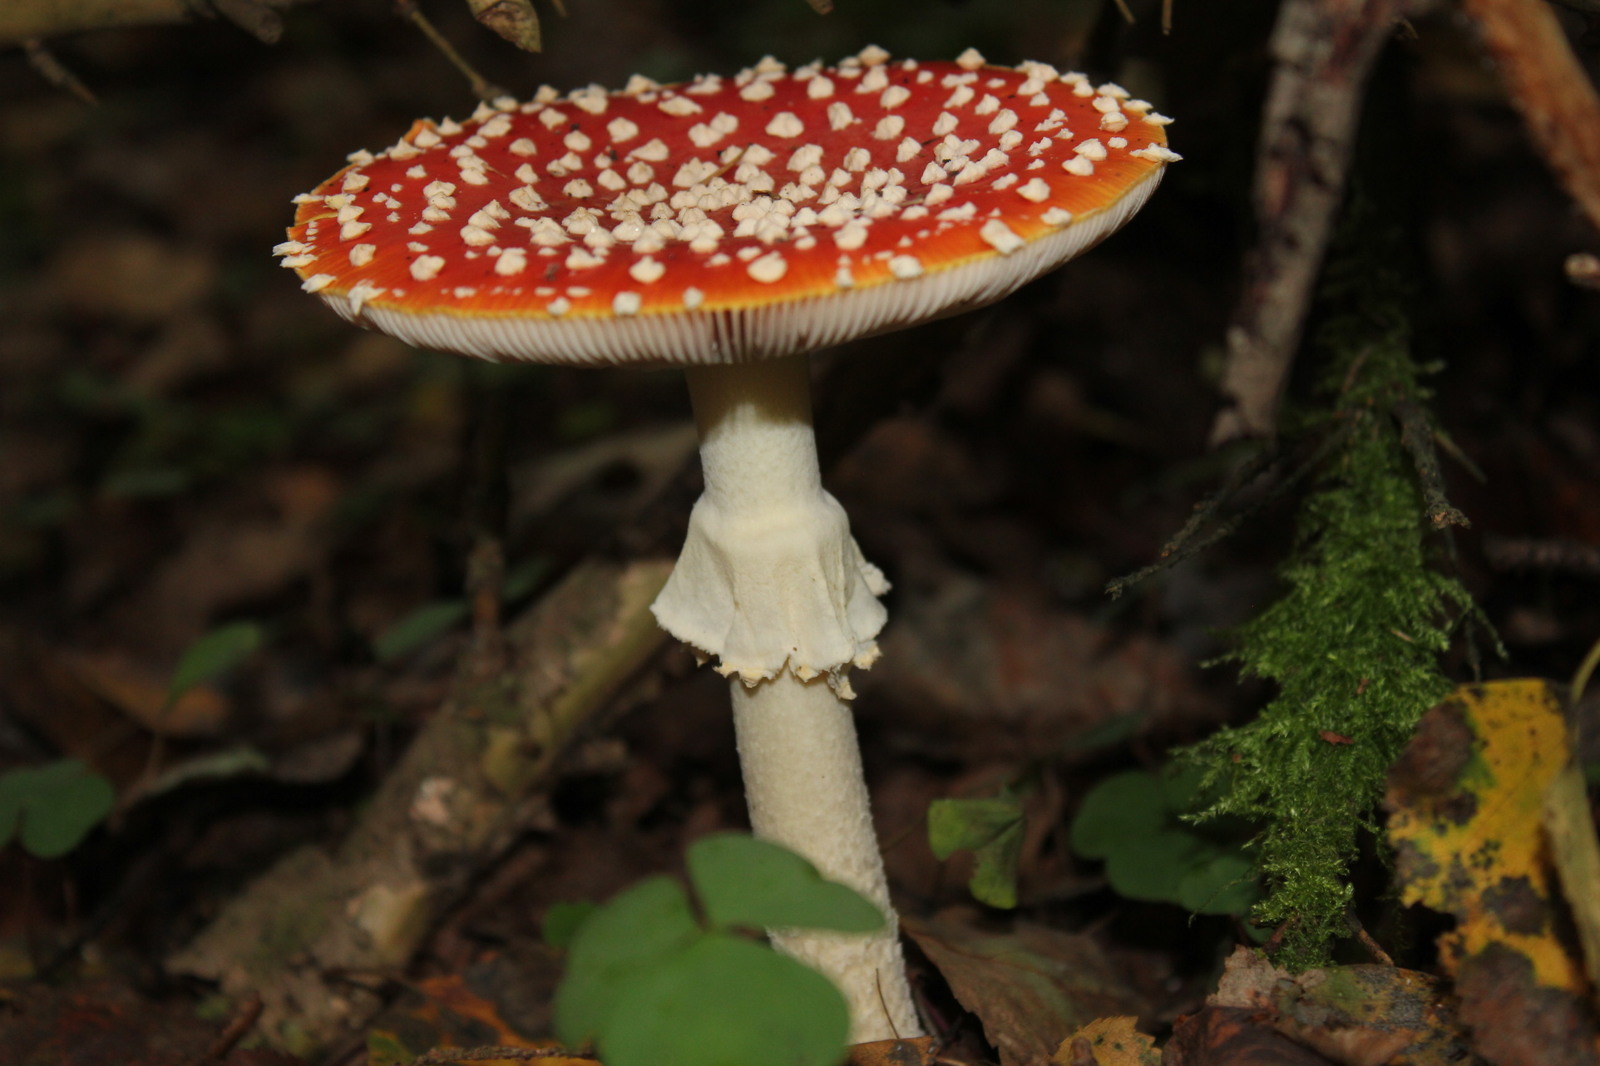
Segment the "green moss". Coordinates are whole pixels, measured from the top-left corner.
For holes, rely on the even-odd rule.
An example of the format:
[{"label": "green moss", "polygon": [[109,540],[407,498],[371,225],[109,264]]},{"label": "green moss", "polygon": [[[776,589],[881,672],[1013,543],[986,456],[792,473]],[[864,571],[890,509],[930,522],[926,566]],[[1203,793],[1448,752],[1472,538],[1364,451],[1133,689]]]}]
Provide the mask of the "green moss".
[{"label": "green moss", "polygon": [[1205,770],[1216,801],[1197,817],[1243,816],[1264,827],[1254,844],[1268,893],[1252,914],[1260,923],[1284,928],[1277,960],[1296,969],[1325,961],[1334,940],[1347,934],[1346,915],[1353,892],[1345,877],[1382,789],[1383,779],[1421,715],[1451,688],[1437,661],[1472,602],[1459,582],[1438,568],[1441,543],[1430,519],[1439,509],[1422,369],[1411,356],[1404,281],[1392,267],[1392,249],[1348,221],[1344,231],[1366,240],[1365,248],[1336,247],[1319,300],[1325,316],[1308,352],[1320,362],[1314,408],[1301,412],[1294,432],[1322,444],[1312,487],[1299,512],[1294,549],[1281,569],[1282,596],[1234,633],[1229,655],[1244,676],[1274,681],[1277,693],[1253,722],[1220,732],[1180,754]]}]

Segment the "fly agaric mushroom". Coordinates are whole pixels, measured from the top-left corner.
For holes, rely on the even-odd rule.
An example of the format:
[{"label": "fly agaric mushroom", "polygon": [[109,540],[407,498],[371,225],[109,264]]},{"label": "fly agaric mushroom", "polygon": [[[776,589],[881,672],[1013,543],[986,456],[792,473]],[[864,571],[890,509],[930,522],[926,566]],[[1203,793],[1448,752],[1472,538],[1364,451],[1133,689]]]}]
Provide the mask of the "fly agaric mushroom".
[{"label": "fly agaric mushroom", "polygon": [[815,62],[791,71],[770,57],[730,78],[709,75],[669,87],[635,76],[620,93],[593,86],[562,95],[546,86],[528,104],[502,98],[461,123],[421,121],[385,152],[352,154],[348,166],[298,201],[297,220],[277,252],[341,316],[419,346],[496,360],[686,368],[706,481],[679,561],[653,609],[660,624],[728,675],[752,827],[878,903],[890,920],[881,936],[775,933],[773,943],[833,978],[850,1003],[854,1041],[918,1035],[857,749],[848,672],[875,660],[887,581],[857,548],[840,504],[822,488],[811,420],[806,352],[988,304],[1095,244],[1138,211],[1170,160],[1162,116],[1120,88],[1037,63],[995,68],[971,49],[953,62],[896,61],[875,46],[828,69]]}]

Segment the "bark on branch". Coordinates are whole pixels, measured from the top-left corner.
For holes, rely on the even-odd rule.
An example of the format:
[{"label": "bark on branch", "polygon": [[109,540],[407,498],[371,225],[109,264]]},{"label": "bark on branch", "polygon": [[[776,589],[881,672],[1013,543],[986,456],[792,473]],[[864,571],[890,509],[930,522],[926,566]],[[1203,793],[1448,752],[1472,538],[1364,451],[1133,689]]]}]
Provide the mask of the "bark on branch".
[{"label": "bark on branch", "polygon": [[1464,0],[1465,9],[1480,25],[1484,46],[1497,63],[1514,107],[1519,111],[1533,141],[1565,189],[1592,224],[1600,231],[1600,97],[1574,54],[1553,10],[1541,0]]},{"label": "bark on branch", "polygon": [[1272,437],[1278,406],[1300,336],[1310,295],[1343,194],[1365,86],[1375,59],[1400,20],[1416,14],[1426,0],[1284,0],[1270,44],[1276,68],[1268,94],[1258,149],[1254,196],[1259,235],[1246,266],[1244,293],[1227,335],[1227,359],[1221,389],[1226,406],[1218,414],[1211,433],[1214,447],[1239,438]]},{"label": "bark on branch", "polygon": [[259,1028],[271,1044],[300,1049],[329,1046],[358,1030],[381,1002],[376,990],[402,970],[437,920],[524,829],[571,743],[667,640],[648,610],[671,565],[653,560],[624,566],[593,561],[580,566],[505,633],[512,658],[512,686],[468,678],[414,740],[337,849],[308,846],[285,857],[235,898],[192,943],[168,961],[168,970],[210,978],[233,995],[258,994],[264,1007]]}]

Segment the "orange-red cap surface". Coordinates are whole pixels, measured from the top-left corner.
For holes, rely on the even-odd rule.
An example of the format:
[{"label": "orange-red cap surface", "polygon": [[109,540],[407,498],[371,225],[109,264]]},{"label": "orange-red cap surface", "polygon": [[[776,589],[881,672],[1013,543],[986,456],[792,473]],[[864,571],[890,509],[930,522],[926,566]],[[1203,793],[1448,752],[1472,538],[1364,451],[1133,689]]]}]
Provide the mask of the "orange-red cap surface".
[{"label": "orange-red cap surface", "polygon": [[813,64],[790,71],[771,59],[731,77],[706,76],[667,88],[637,77],[622,92],[543,90],[532,103],[484,106],[466,123],[419,121],[398,144],[376,155],[363,152],[299,203],[282,259],[340,314],[419,345],[487,358],[572,363],[702,363],[774,358],[991,302],[1098,241],[1138,210],[1170,159],[1162,117],[1121,89],[1029,62],[1016,69],[989,66],[970,50],[955,62],[894,61],[872,48],[829,69]]}]

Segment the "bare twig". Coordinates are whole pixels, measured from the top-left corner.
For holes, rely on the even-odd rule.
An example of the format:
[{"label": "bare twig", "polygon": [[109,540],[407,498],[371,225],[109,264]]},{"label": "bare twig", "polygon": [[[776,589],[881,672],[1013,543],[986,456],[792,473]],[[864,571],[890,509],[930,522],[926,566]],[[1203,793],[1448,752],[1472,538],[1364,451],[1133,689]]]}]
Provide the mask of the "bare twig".
[{"label": "bare twig", "polygon": [[1395,404],[1394,412],[1401,425],[1401,442],[1411,457],[1418,476],[1426,515],[1435,528],[1450,526],[1469,527],[1471,523],[1463,513],[1448,503],[1434,443],[1434,436],[1427,412],[1417,402],[1403,401]]},{"label": "bare twig", "polygon": [[1600,577],[1600,547],[1572,540],[1533,538],[1515,538],[1491,535],[1484,538],[1484,551],[1488,563],[1497,570],[1522,570],[1569,574],[1592,578]]},{"label": "bare twig", "polygon": [[1354,913],[1346,913],[1346,923],[1351,933],[1375,961],[1383,965],[1391,967],[1395,966],[1394,960],[1370,934]]},{"label": "bare twig", "polygon": [[536,1048],[525,1048],[506,1046],[486,1046],[474,1048],[436,1048],[413,1060],[410,1066],[450,1066],[457,1063],[509,1060],[514,1061],[534,1061],[551,1058],[574,1058],[573,1053],[568,1049],[556,1047]]},{"label": "bare twig", "polygon": [[1529,134],[1564,188],[1593,225],[1600,230],[1600,98],[1574,54],[1554,13],[1542,0],[1464,0],[1463,9],[1478,22],[1486,49],[1498,65],[1514,106],[1521,114]]},{"label": "bare twig", "polygon": [[245,1036],[253,1029],[260,1017],[263,1007],[262,1001],[258,995],[251,994],[237,1011],[201,1060],[201,1064],[220,1062],[226,1058]]},{"label": "bare twig", "polygon": [[53,55],[39,40],[24,41],[24,51],[31,65],[52,86],[70,93],[86,104],[95,105],[99,103],[91,90]]},{"label": "bare twig", "polygon": [[422,12],[415,0],[396,0],[396,8],[400,15],[415,26],[468,81],[471,91],[478,99],[487,101],[505,95],[504,91],[480,75]]},{"label": "bare twig", "polygon": [[[1134,572],[1108,582],[1104,590],[1113,598],[1117,598],[1129,588],[1198,554],[1235,532],[1244,521],[1286,493],[1321,465],[1326,456],[1348,436],[1351,425],[1347,424],[1323,438],[1308,457],[1294,466],[1289,473],[1255,499],[1221,520],[1215,518],[1227,506],[1233,504],[1242,491],[1271,468],[1281,457],[1269,449],[1254,453],[1233,468],[1221,488],[1197,506],[1190,518],[1163,548],[1157,560]],[[1215,525],[1201,536],[1201,529],[1215,520]]]},{"label": "bare twig", "polygon": [[1399,20],[1415,13],[1426,0],[1285,0],[1270,45],[1277,67],[1268,95],[1258,151],[1254,195],[1259,234],[1247,264],[1244,293],[1227,335],[1228,354],[1221,389],[1226,406],[1217,415],[1210,435],[1214,446],[1244,437],[1271,437],[1275,431],[1277,410],[1301,332],[1309,297],[1343,193],[1365,82],[1378,53]]}]

